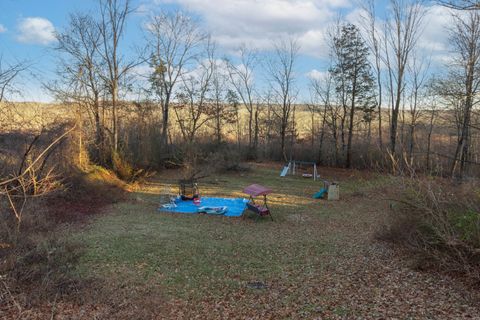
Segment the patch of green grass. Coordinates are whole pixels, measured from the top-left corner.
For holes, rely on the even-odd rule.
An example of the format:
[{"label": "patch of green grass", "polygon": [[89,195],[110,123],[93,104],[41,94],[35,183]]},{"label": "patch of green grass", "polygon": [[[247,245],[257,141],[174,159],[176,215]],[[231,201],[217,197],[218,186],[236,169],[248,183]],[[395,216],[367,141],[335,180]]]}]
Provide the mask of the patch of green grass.
[{"label": "patch of green grass", "polygon": [[333,311],[334,314],[338,316],[344,317],[344,316],[348,315],[349,312],[347,308],[340,306],[336,308]]},{"label": "patch of green grass", "polygon": [[[321,187],[321,183],[306,179],[292,177],[284,179],[278,177],[278,170],[268,169],[258,169],[246,174],[230,174],[214,177],[202,182],[200,190],[203,194],[238,197],[245,186],[252,183],[259,183],[272,188],[274,192],[269,199],[274,221],[260,219],[257,224],[251,219],[196,215],[162,213],[157,211],[159,194],[166,185],[174,185],[174,181],[164,180],[160,177],[145,189],[133,194],[130,201],[120,203],[113,206],[110,213],[96,218],[86,230],[73,236],[85,244],[86,250],[76,270],[80,276],[110,279],[127,284],[145,285],[151,283],[160,284],[168,296],[179,298],[200,298],[206,295],[219,297],[228,292],[239,290],[250,281],[274,282],[281,278],[283,282],[298,282],[321,271],[323,267],[322,257],[339,251],[336,243],[341,236],[325,229],[326,219],[333,215],[345,218],[344,204],[311,199],[311,195]],[[345,183],[346,193],[362,189],[376,187],[381,181],[376,184],[360,181]]]}]

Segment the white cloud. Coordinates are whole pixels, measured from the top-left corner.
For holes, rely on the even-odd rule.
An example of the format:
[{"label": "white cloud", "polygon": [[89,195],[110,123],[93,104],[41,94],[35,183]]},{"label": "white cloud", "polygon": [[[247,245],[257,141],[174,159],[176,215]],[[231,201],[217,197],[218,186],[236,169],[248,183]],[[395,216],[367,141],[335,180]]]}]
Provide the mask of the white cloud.
[{"label": "white cloud", "polygon": [[47,19],[39,17],[28,17],[20,20],[18,26],[19,33],[17,39],[19,42],[37,44],[46,45],[55,41],[55,34],[54,36],[55,29],[52,23]]},{"label": "white cloud", "polygon": [[136,66],[132,69],[132,73],[139,79],[146,79],[150,76],[151,76],[154,70],[150,65],[146,64],[142,64],[137,66]]},{"label": "white cloud", "polygon": [[224,77],[228,76],[228,69],[225,61],[220,59],[216,59],[212,62],[207,59],[203,59],[205,60],[199,61],[199,63],[189,70],[184,70],[182,73],[182,77],[185,79],[192,79],[199,80],[205,75],[205,71],[210,67],[210,63],[212,63],[215,65],[216,71],[220,77]]},{"label": "white cloud", "polygon": [[298,37],[302,52],[315,56],[325,56],[324,34],[328,25],[336,18],[338,9],[350,7],[350,0],[232,0],[228,1],[220,0],[205,1],[201,0],[153,0],[155,4],[160,6],[166,3],[176,2],[184,8],[200,16],[212,34],[214,40],[227,49],[234,49],[243,43],[261,49],[271,49],[273,40],[286,36]]},{"label": "white cloud", "polygon": [[[262,51],[272,49],[274,40],[281,38],[290,37],[298,38],[301,53],[323,59],[327,58],[329,49],[327,42],[328,31],[342,13],[345,20],[355,24],[363,31],[362,9],[351,0],[215,0],[145,0],[153,11],[167,5],[176,4],[198,16],[212,34],[213,39],[226,51],[233,54],[238,47],[243,44]],[[417,53],[429,57],[434,61],[444,60],[448,53],[448,32],[447,27],[453,22],[449,10],[445,7],[433,5],[427,7],[423,31],[418,42]],[[380,35],[382,33],[384,21],[382,16],[378,16],[376,21]]]},{"label": "white cloud", "polygon": [[312,70],[306,73],[305,76],[310,79],[315,80],[321,80],[325,78],[328,74],[328,72],[324,71],[320,71],[316,69],[312,69]]},{"label": "white cloud", "polygon": [[3,33],[7,31],[7,28],[3,26],[5,25],[1,24],[0,25],[0,33]]},{"label": "white cloud", "polygon": [[135,9],[134,13],[141,16],[147,15],[151,10],[150,4],[142,3]]},{"label": "white cloud", "polygon": [[425,19],[425,28],[418,44],[422,48],[426,50],[437,51],[442,51],[447,50],[448,44],[448,31],[447,26],[453,26],[453,20],[450,9],[446,8],[442,6],[432,6],[427,12]]},{"label": "white cloud", "polygon": [[317,57],[321,57],[323,58],[328,56],[329,52],[329,48],[327,42],[327,31],[329,24],[325,24],[325,28],[320,29],[316,29],[310,30],[306,32],[299,37],[299,43],[301,47],[301,51],[310,55]]},{"label": "white cloud", "polygon": [[[449,33],[448,27],[453,26],[453,19],[451,14],[451,10],[445,7],[437,5],[424,7],[425,12],[418,40],[414,54],[425,59],[431,59],[432,63],[436,63],[440,65],[444,65],[451,61],[451,56],[449,52],[449,41],[448,37]],[[346,20],[359,26],[361,26],[364,22],[363,18],[366,14],[362,9],[358,8],[353,10],[346,16]],[[378,17],[377,18],[376,24],[381,38],[384,31],[384,25],[385,21]],[[362,34],[365,30],[361,28]]]}]

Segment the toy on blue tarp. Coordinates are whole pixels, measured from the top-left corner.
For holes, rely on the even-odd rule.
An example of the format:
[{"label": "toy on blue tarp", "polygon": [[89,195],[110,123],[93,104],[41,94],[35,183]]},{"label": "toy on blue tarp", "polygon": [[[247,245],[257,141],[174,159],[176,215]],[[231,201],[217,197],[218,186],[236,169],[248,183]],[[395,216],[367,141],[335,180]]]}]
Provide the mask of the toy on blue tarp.
[{"label": "toy on blue tarp", "polygon": [[196,205],[192,200],[183,200],[179,197],[175,199],[175,206],[161,206],[158,211],[176,213],[197,214],[201,213],[200,211],[206,208],[215,209],[213,210],[206,210],[205,213],[212,215],[234,217],[240,217],[246,208],[247,199],[239,198],[220,198],[202,197],[200,205]]},{"label": "toy on blue tarp", "polygon": [[178,193],[182,200],[194,200],[198,198],[199,198],[199,191],[197,182],[193,179],[186,179],[184,180],[179,180],[179,191]]},{"label": "toy on blue tarp", "polygon": [[227,212],[228,208],[227,206],[213,207],[205,206],[201,206],[203,207],[199,207],[197,210],[198,213],[204,213],[214,215],[223,215]]}]

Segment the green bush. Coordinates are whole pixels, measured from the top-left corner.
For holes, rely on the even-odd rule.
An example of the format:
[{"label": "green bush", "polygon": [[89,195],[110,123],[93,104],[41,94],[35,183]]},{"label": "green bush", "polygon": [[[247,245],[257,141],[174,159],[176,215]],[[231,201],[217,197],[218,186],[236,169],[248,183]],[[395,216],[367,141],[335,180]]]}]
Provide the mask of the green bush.
[{"label": "green bush", "polygon": [[381,239],[390,241],[399,244],[408,249],[417,256],[422,263],[421,268],[428,267],[439,267],[445,270],[465,274],[480,282],[480,198],[478,194],[479,186],[474,183],[452,185],[443,181],[423,181],[416,179],[407,181],[403,184],[403,190],[397,200],[397,204],[393,206],[386,226],[377,234]]},{"label": "green bush", "polygon": [[468,211],[460,212],[453,212],[449,215],[450,222],[454,227],[455,232],[457,233],[459,238],[466,243],[472,246],[480,248],[480,216],[479,212],[471,209],[466,210]]}]

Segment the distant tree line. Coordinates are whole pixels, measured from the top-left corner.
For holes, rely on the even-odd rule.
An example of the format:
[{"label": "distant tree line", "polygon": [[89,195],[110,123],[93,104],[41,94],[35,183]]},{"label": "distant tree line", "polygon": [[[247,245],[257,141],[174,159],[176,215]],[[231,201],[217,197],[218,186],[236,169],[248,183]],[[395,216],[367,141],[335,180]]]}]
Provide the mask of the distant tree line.
[{"label": "distant tree line", "polygon": [[477,172],[478,154],[478,99],[480,20],[476,2],[440,2],[451,9],[453,24],[449,30],[451,58],[442,70],[432,69],[431,60],[418,45],[429,8],[425,1],[417,0],[390,0],[381,13],[373,0],[364,0],[359,26],[340,19],[330,28],[327,36],[330,52],[330,66],[320,76],[310,79],[310,101],[300,101],[297,64],[301,48],[295,36],[274,41],[272,50],[265,52],[240,43],[237,52],[229,57],[219,54],[216,43],[194,18],[180,11],[160,13],[151,17],[144,27],[146,46],[133,55],[123,42],[127,24],[134,9],[129,0],[98,0],[96,14],[72,13],[67,27],[57,33],[58,80],[49,84],[48,88],[57,99],[77,111],[91,160],[103,165],[112,165],[116,158],[128,161],[134,166],[154,167],[181,160],[187,147],[213,151],[225,148],[236,151],[239,158],[288,160],[292,158],[303,158],[329,165],[378,169],[411,174],[422,172],[462,177]]}]

